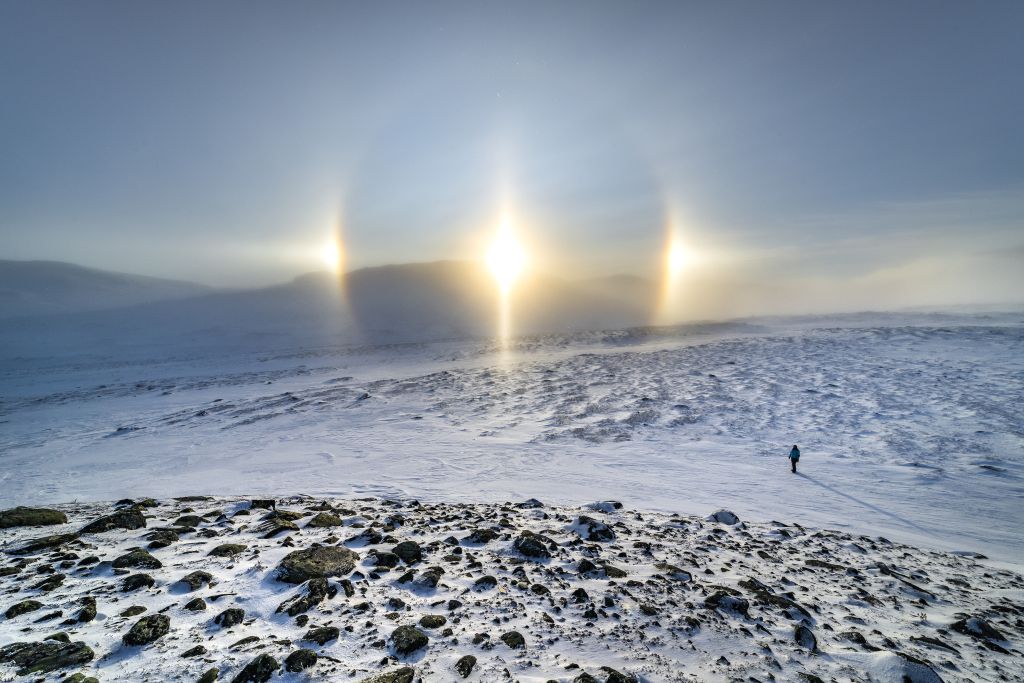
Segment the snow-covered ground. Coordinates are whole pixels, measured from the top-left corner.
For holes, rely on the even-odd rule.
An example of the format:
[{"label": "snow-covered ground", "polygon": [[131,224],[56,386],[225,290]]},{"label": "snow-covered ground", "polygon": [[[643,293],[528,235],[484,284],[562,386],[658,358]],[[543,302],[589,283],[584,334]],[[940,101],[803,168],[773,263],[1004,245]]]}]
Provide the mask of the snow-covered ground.
[{"label": "snow-covered ground", "polygon": [[[545,683],[681,683],[751,681],[874,683],[971,683],[1021,680],[1024,577],[971,558],[906,546],[877,537],[778,523],[746,523],[725,510],[706,517],[640,512],[603,500],[580,509],[522,500],[513,504],[423,504],[413,501],[295,497],[277,501],[193,497],[59,506],[34,521],[48,526],[6,528],[0,538],[0,680],[74,681],[227,681],[253,683],[320,680],[395,683],[449,681]],[[65,642],[47,638],[59,631]]]},{"label": "snow-covered ground", "polygon": [[[411,496],[424,501],[490,502],[536,497],[564,505],[614,497],[633,509],[697,513],[726,505],[748,520],[777,520],[894,538],[929,547],[983,553],[998,562],[1024,563],[1024,316],[1016,314],[964,315],[910,314],[789,319],[529,338],[504,351],[482,342],[306,349],[270,354],[244,350],[126,361],[102,354],[61,358],[4,358],[0,367],[0,506],[206,493]],[[793,442],[803,450],[799,476],[790,474],[786,456]]]}]

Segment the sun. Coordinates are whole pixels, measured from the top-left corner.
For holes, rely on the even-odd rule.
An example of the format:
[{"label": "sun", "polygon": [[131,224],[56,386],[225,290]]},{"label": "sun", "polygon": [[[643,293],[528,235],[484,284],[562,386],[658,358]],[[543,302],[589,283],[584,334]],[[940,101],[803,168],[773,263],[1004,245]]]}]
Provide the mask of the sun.
[{"label": "sun", "polygon": [[692,254],[686,247],[674,239],[668,249],[666,255],[666,263],[669,275],[676,276],[686,269],[692,260]]},{"label": "sun", "polygon": [[341,269],[342,253],[340,245],[337,239],[332,238],[325,243],[321,248],[321,257],[325,265],[334,273],[339,273]]},{"label": "sun", "polygon": [[487,254],[487,264],[503,293],[509,291],[514,283],[525,269],[527,258],[524,250],[512,231],[508,221],[504,220],[494,241]]}]

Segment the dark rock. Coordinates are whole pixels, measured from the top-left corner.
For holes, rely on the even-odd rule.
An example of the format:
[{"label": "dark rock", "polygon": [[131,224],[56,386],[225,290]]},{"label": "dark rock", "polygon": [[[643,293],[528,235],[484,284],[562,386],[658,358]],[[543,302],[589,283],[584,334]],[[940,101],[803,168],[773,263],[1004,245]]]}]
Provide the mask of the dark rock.
[{"label": "dark rock", "polygon": [[445,571],[440,567],[432,566],[426,569],[415,578],[414,582],[418,587],[432,589],[436,587]]},{"label": "dark rock", "polygon": [[345,542],[362,543],[366,545],[376,545],[383,542],[383,535],[378,531],[371,528],[367,528],[357,535]]},{"label": "dark rock", "polygon": [[319,604],[329,596],[331,590],[326,579],[322,578],[309,579],[301,593],[285,601],[277,608],[276,613],[284,612],[293,617],[306,612],[313,607]]},{"label": "dark rock", "polygon": [[315,665],[319,659],[317,653],[311,649],[301,648],[289,654],[285,660],[285,669],[289,672],[299,672],[307,669]]},{"label": "dark rock", "polygon": [[150,542],[147,547],[151,549],[157,549],[166,547],[179,540],[179,536],[177,532],[169,529],[161,529],[148,533],[143,537]]},{"label": "dark rock", "polygon": [[244,637],[228,646],[230,650],[239,650],[260,641],[260,637],[253,635],[251,636]]},{"label": "dark rock", "polygon": [[410,667],[403,667],[392,671],[378,674],[361,680],[359,683],[412,683],[415,676],[415,670]]},{"label": "dark rock", "polygon": [[473,531],[467,538],[468,542],[479,544],[485,544],[498,538],[499,534],[494,530],[487,528],[480,528]]},{"label": "dark rock", "polygon": [[219,669],[215,667],[208,670],[198,679],[197,683],[213,683],[218,680],[219,676]]},{"label": "dark rock", "polygon": [[76,532],[71,533],[57,534],[43,537],[30,540],[25,543],[11,552],[16,555],[24,555],[36,553],[45,550],[54,549],[78,539],[80,535]]},{"label": "dark rock", "polygon": [[190,590],[196,590],[200,588],[204,585],[214,585],[213,577],[209,572],[198,570],[185,575],[180,581],[188,586]]},{"label": "dark rock", "polygon": [[82,673],[76,673],[61,680],[61,683],[100,683],[95,677],[88,677]]},{"label": "dark rock", "polygon": [[609,542],[614,540],[615,535],[612,529],[606,524],[596,519],[584,515],[580,515],[577,520],[575,526],[579,534],[584,540],[600,542]]},{"label": "dark rock", "polygon": [[419,544],[413,541],[404,541],[392,548],[392,552],[400,558],[407,564],[410,565],[420,562],[422,559],[422,552]]},{"label": "dark rock", "polygon": [[135,605],[136,606],[131,606],[120,612],[119,616],[126,618],[134,617],[145,612],[147,608],[143,606]]},{"label": "dark rock", "polygon": [[115,529],[133,530],[147,527],[146,520],[139,507],[132,507],[116,511],[109,515],[100,517],[82,528],[80,533],[87,534],[101,533]]},{"label": "dark rock", "polygon": [[847,566],[817,559],[809,559],[805,561],[805,565],[818,568],[823,568],[832,571],[845,571],[849,568]]},{"label": "dark rock", "polygon": [[544,537],[524,531],[513,543],[514,548],[524,556],[534,559],[546,559],[552,557],[545,542]]},{"label": "dark rock", "polygon": [[272,510],[276,508],[276,501],[272,499],[253,499],[250,503],[250,508],[263,509],[268,509]]},{"label": "dark rock", "polygon": [[121,587],[122,592],[129,592],[145,588],[149,588],[155,586],[155,580],[148,574],[141,573],[131,575],[125,578]]},{"label": "dark rock", "polygon": [[233,683],[266,683],[280,666],[275,658],[267,654],[261,654],[247,664],[233,680]]},{"label": "dark rock", "polygon": [[310,579],[343,576],[351,572],[355,565],[357,555],[349,549],[342,547],[331,547],[321,546],[289,553],[279,564],[277,579],[289,583],[302,583]]},{"label": "dark rock", "polygon": [[42,603],[31,599],[27,599],[17,603],[8,608],[4,614],[7,619],[12,619],[23,614],[29,613],[40,609],[43,607]]},{"label": "dark rock", "polygon": [[64,513],[53,509],[23,507],[19,506],[11,509],[0,511],[0,529],[29,526],[42,526],[62,524],[67,523],[67,518]]},{"label": "dark rock", "polygon": [[33,623],[43,623],[57,619],[63,616],[64,613],[63,610],[55,610],[47,613],[34,620]]},{"label": "dark rock", "polygon": [[85,596],[80,601],[82,607],[77,616],[76,620],[81,623],[91,622],[97,615],[96,599],[90,596]]},{"label": "dark rock", "polygon": [[600,668],[607,676],[605,683],[637,683],[637,679],[633,676],[628,676],[610,667],[604,666],[600,667]]},{"label": "dark rock", "polygon": [[342,519],[336,515],[326,512],[320,512],[307,522],[307,527],[318,528],[336,527],[342,525]]},{"label": "dark rock", "polygon": [[379,567],[393,568],[399,565],[401,560],[398,556],[391,552],[371,550],[370,555],[374,562],[374,566]]},{"label": "dark rock", "polygon": [[207,653],[207,649],[202,645],[197,645],[187,650],[180,655],[183,658],[188,658],[195,657],[203,655]]},{"label": "dark rock", "polygon": [[52,574],[42,581],[31,586],[32,589],[48,592],[52,591],[61,586],[66,577],[67,576],[61,573]]},{"label": "dark rock", "polygon": [[441,627],[447,623],[447,618],[442,615],[426,615],[420,618],[419,624],[425,628],[432,629]]},{"label": "dark rock", "polygon": [[263,522],[256,527],[256,531],[262,534],[263,538],[268,539],[273,538],[283,533],[298,532],[299,528],[297,524],[278,513],[267,517]]},{"label": "dark rock", "polygon": [[692,580],[692,575],[688,572],[674,565],[663,562],[655,563],[655,568],[671,579],[682,582],[688,582]]},{"label": "dark rock", "polygon": [[211,550],[208,555],[216,557],[233,557],[245,551],[248,547],[244,544],[238,544],[228,543],[219,545]]},{"label": "dark rock", "polygon": [[32,643],[17,642],[0,648],[0,662],[10,662],[19,667],[17,674],[23,676],[35,673],[47,673],[60,669],[87,663],[94,658],[94,651],[82,642],[64,642],[57,640],[46,640]]},{"label": "dark rock", "polygon": [[322,646],[331,640],[335,640],[340,636],[340,632],[338,628],[331,626],[311,628],[303,635],[303,640],[314,642]]},{"label": "dark rock", "polygon": [[153,614],[140,618],[122,638],[124,644],[130,646],[140,646],[149,644],[166,635],[170,629],[170,618],[162,614]]},{"label": "dark rock", "polygon": [[458,660],[455,664],[454,667],[457,673],[464,678],[468,677],[476,665],[477,661],[476,657],[472,655],[465,655]]},{"label": "dark rock", "polygon": [[728,525],[737,525],[740,521],[739,519],[735,514],[730,511],[722,509],[717,511],[709,516],[708,520]]},{"label": "dark rock", "polygon": [[837,635],[843,639],[856,644],[862,647],[869,647],[869,644],[863,634],[855,630],[851,630],[842,632]]},{"label": "dark rock", "polygon": [[214,623],[222,628],[229,628],[240,623],[244,620],[245,614],[244,610],[240,608],[227,608],[214,617]]},{"label": "dark rock", "polygon": [[807,683],[825,683],[825,681],[816,675],[805,672],[797,672],[797,676],[799,676],[801,680]]},{"label": "dark rock", "polygon": [[817,651],[817,641],[813,632],[808,628],[802,624],[796,626],[794,630],[794,641],[801,647],[812,652]]},{"label": "dark rock", "polygon": [[951,624],[953,630],[976,639],[989,640],[1005,641],[1006,639],[1004,635],[985,620],[977,617],[967,617]]},{"label": "dark rock", "polygon": [[390,639],[396,653],[400,655],[408,655],[428,645],[429,641],[428,636],[418,629],[411,626],[400,626],[392,632]]},{"label": "dark rock", "polygon": [[719,609],[725,611],[729,611],[747,615],[749,608],[749,602],[743,598],[724,591],[718,591],[705,599],[705,606],[710,609]]},{"label": "dark rock", "polygon": [[624,578],[627,576],[627,572],[609,563],[602,563],[602,569],[605,575],[610,578]]},{"label": "dark rock", "polygon": [[510,631],[500,636],[500,639],[509,647],[513,649],[525,649],[526,645],[524,637],[517,631]]},{"label": "dark rock", "polygon": [[278,519],[286,521],[293,522],[306,516],[310,513],[306,512],[302,512],[291,510],[279,509],[275,509],[264,518],[264,520]]},{"label": "dark rock", "polygon": [[497,584],[497,580],[494,576],[486,575],[479,578],[473,583],[473,589],[479,591],[493,589]]},{"label": "dark rock", "polygon": [[207,603],[202,597],[196,597],[187,602],[182,608],[189,611],[203,611],[207,609]]},{"label": "dark rock", "polygon": [[135,548],[129,552],[116,558],[112,563],[113,568],[134,568],[157,569],[162,567],[162,563],[145,550],[140,548]]},{"label": "dark rock", "polygon": [[175,526],[193,530],[202,524],[204,520],[202,517],[195,515],[182,515],[173,522]]}]

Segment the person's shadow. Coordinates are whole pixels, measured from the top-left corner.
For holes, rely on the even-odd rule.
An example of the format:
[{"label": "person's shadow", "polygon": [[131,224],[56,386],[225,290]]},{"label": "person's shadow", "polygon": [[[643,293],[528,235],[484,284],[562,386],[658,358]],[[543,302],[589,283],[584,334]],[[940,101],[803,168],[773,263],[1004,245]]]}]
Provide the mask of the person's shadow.
[{"label": "person's shadow", "polygon": [[802,472],[797,472],[798,475],[836,495],[841,496],[855,503],[880,514],[891,518],[905,525],[913,528],[930,536],[932,532],[905,518],[839,490],[832,486]]}]

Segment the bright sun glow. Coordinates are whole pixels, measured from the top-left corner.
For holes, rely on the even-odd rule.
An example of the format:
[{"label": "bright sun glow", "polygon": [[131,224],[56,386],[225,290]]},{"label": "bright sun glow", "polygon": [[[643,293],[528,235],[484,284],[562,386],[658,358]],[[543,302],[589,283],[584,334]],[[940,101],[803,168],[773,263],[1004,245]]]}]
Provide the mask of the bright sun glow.
[{"label": "bright sun glow", "polygon": [[669,273],[674,276],[679,274],[688,266],[691,261],[691,254],[688,249],[677,241],[673,241],[667,250],[666,260]]},{"label": "bright sun glow", "polygon": [[501,290],[507,292],[525,268],[526,262],[525,252],[512,231],[508,221],[504,219],[498,233],[487,254],[487,263]]},{"label": "bright sun glow", "polygon": [[321,256],[326,266],[333,272],[340,272],[342,255],[340,245],[336,239],[332,239],[323,245],[321,252]]}]

